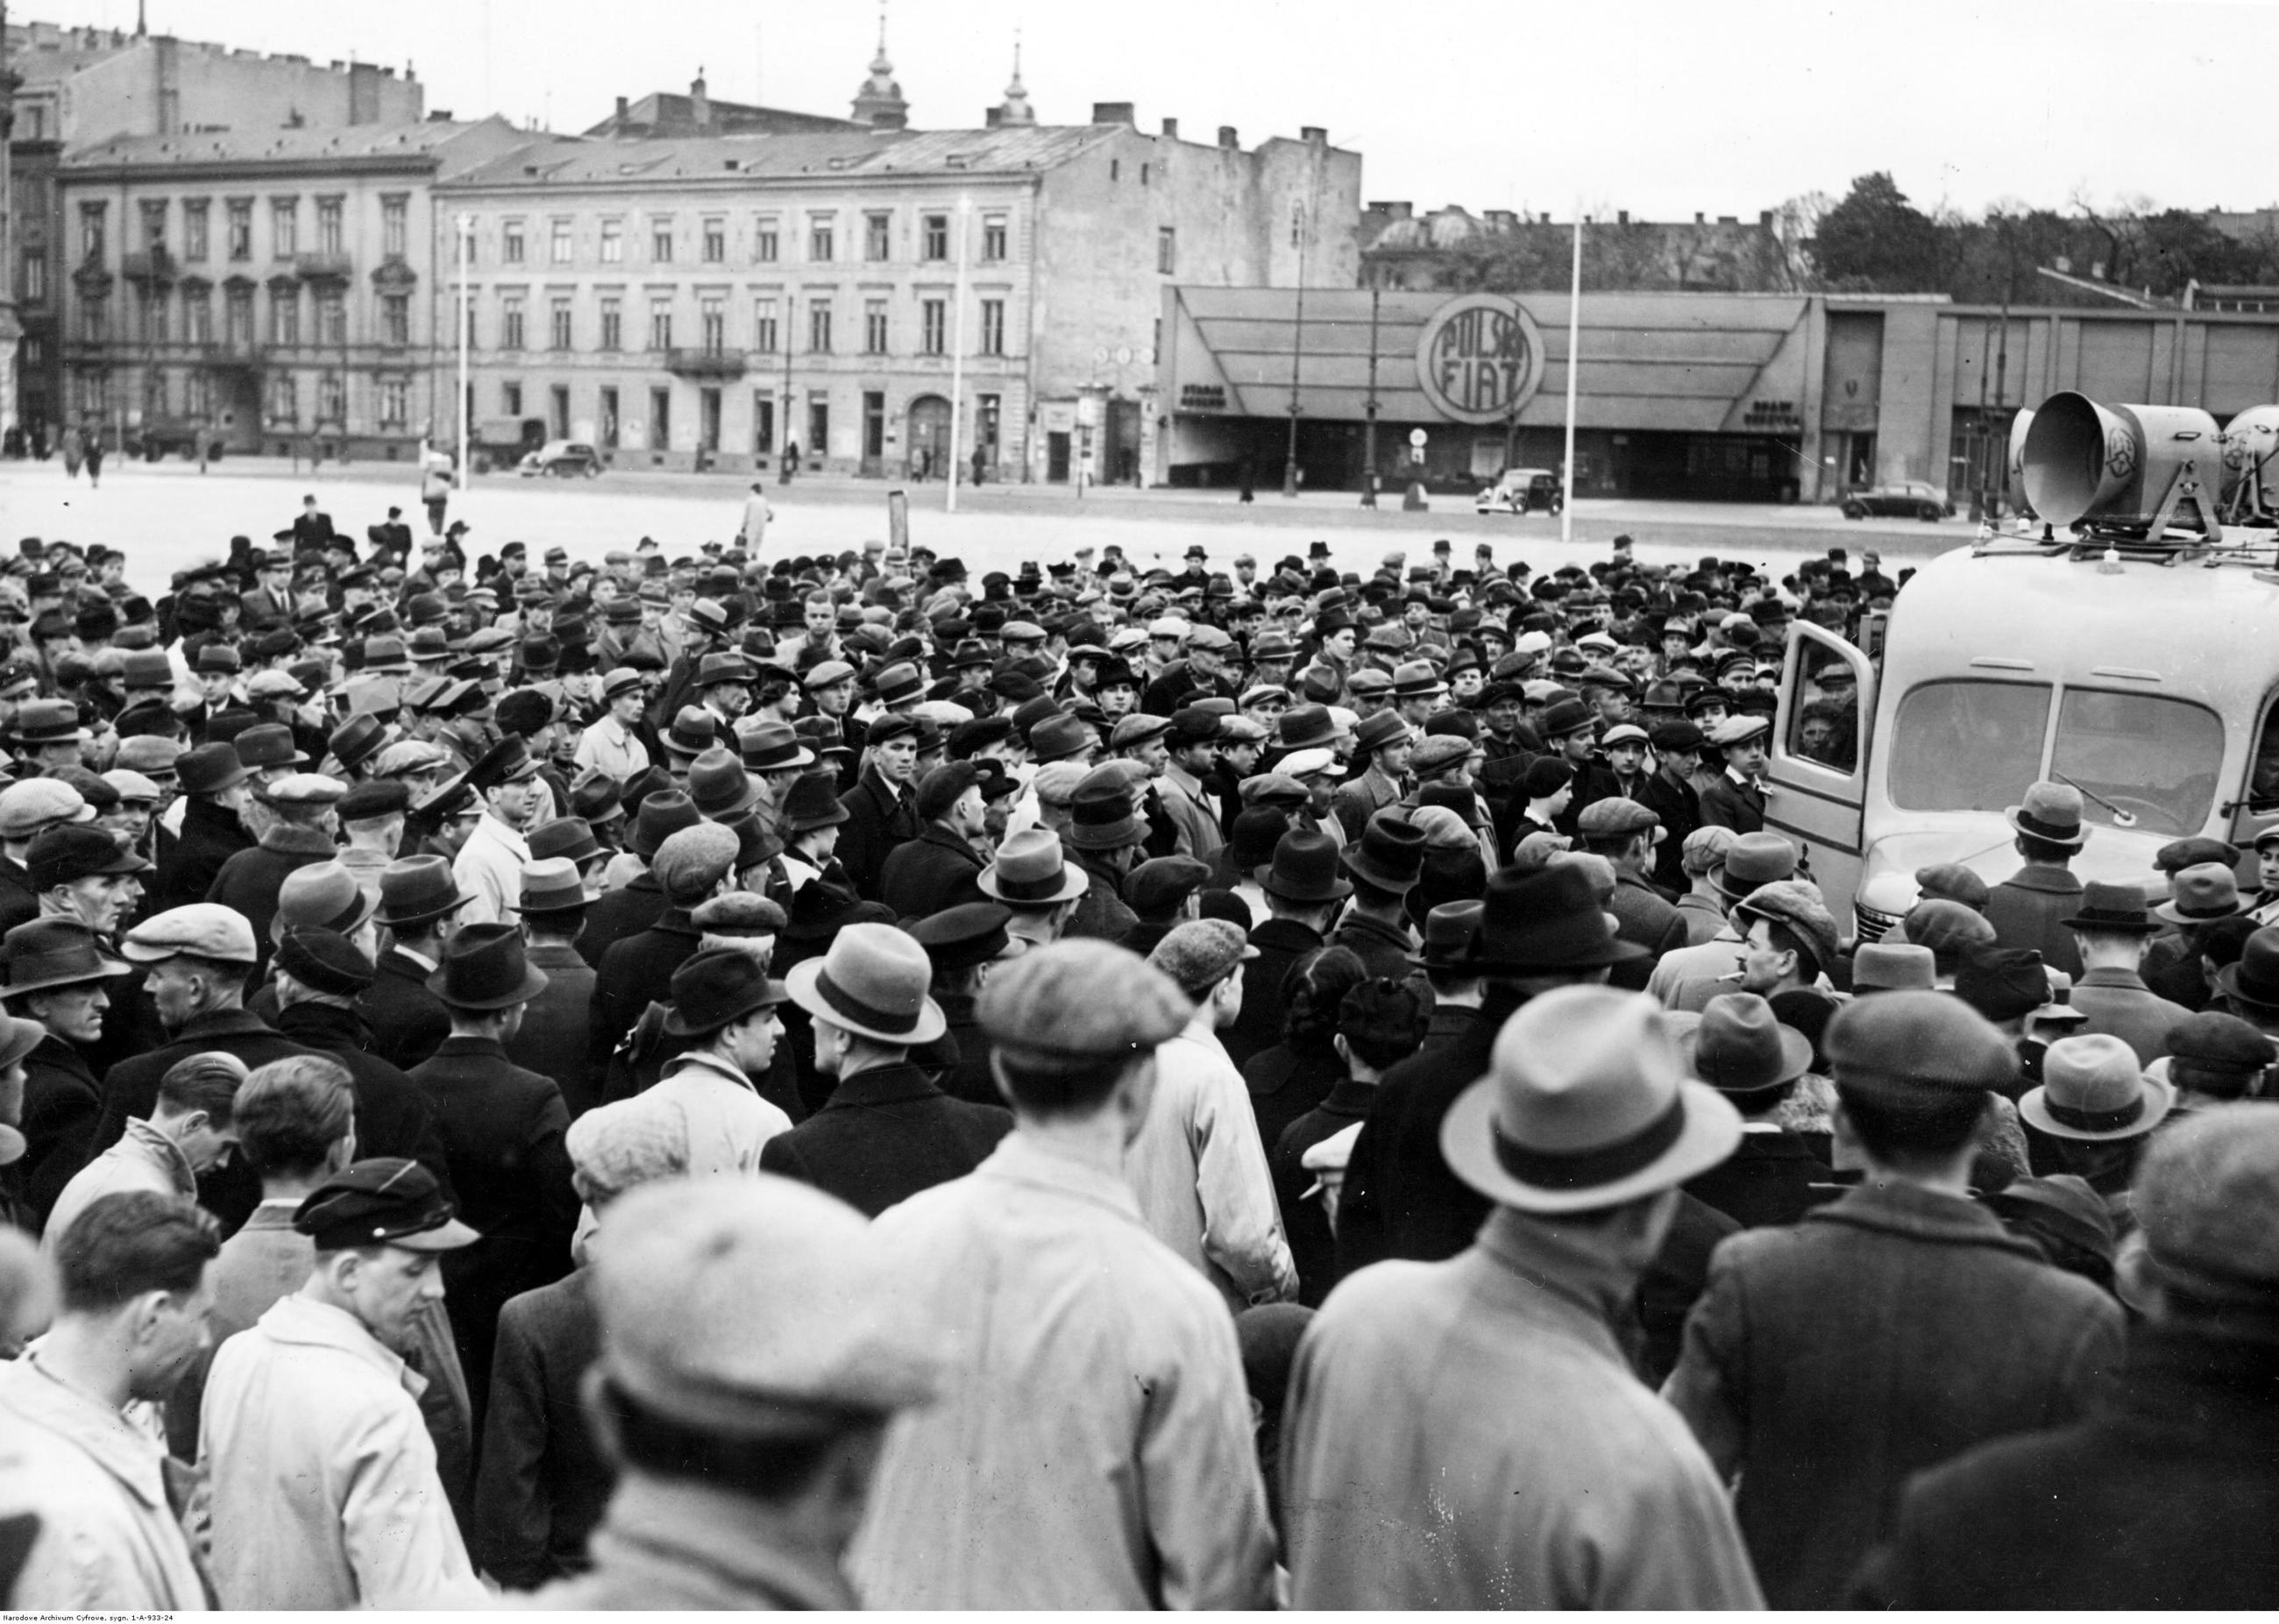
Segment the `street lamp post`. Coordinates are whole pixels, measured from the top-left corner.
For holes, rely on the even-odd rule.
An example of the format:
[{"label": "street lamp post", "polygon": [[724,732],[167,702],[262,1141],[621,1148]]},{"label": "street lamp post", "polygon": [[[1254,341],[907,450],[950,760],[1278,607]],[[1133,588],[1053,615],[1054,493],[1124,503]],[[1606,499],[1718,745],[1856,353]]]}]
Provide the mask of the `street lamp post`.
[{"label": "street lamp post", "polygon": [[1290,398],[1288,406],[1289,424],[1283,486],[1285,498],[1296,497],[1299,485],[1298,440],[1301,372],[1302,356],[1306,256],[1308,223],[1302,208],[1297,212],[1299,257],[1298,286],[1296,294]]},{"label": "street lamp post", "polygon": [[1562,543],[1571,543],[1575,496],[1576,419],[1579,364],[1579,319],[1582,272],[1582,245],[1584,220],[1578,202],[1575,212],[1567,364],[1564,443],[1564,462],[1561,472],[1562,493],[1561,514]]},{"label": "street lamp post", "polygon": [[971,196],[962,195],[958,200],[952,347],[952,393],[950,405],[948,461],[945,511],[956,512],[963,407],[963,363],[965,347],[967,287],[967,241],[971,209]]},{"label": "street lamp post", "polygon": [[1367,396],[1365,405],[1364,456],[1362,506],[1376,508],[1377,414],[1379,406],[1377,392],[1377,346],[1381,288],[1372,285],[1371,293]]},{"label": "street lamp post", "polygon": [[457,400],[455,415],[457,418],[458,487],[466,491],[471,473],[470,449],[470,352],[471,275],[474,223],[472,213],[461,212],[456,221],[459,249]]}]

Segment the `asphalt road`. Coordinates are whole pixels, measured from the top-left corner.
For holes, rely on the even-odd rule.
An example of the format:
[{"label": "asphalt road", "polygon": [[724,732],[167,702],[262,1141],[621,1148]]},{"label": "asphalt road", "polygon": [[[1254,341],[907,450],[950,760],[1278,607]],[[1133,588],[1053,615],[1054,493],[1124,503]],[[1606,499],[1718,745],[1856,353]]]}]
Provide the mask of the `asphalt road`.
[{"label": "asphalt road", "polygon": [[[1265,491],[1246,506],[1230,492],[1101,490],[1008,486],[961,488],[958,513],[943,512],[943,486],[909,486],[911,537],[978,571],[1064,558],[1079,546],[1116,544],[1143,567],[1159,559],[1175,568],[1187,546],[1200,540],[1215,568],[1253,552],[1263,565],[1323,539],[1338,567],[1366,571],[1396,548],[1420,560],[1444,536],[1465,563],[1482,540],[1492,544],[1498,563],[1523,558],[1538,570],[1602,558],[1616,533],[1631,534],[1638,557],[1659,563],[1714,555],[1785,569],[1830,547],[1880,551],[1888,570],[1969,541],[1968,521],[1843,520],[1830,508],[1581,501],[1575,504],[1574,541],[1561,543],[1559,521],[1547,516],[1476,515],[1467,499],[1440,497],[1427,513],[1362,509],[1350,493],[1317,493],[1290,501]],[[119,547],[130,556],[129,579],[145,592],[163,592],[173,571],[226,555],[230,536],[244,532],[261,544],[295,516],[302,494],[313,492],[341,529],[357,537],[395,504],[421,529],[416,477],[408,465],[377,463],[295,471],[283,460],[229,461],[200,474],[194,464],[113,462],[98,489],[65,477],[60,462],[0,463],[0,540],[31,535]],[[610,472],[588,482],[481,476],[452,502],[477,555],[515,539],[590,559],[652,535],[672,555],[734,533],[747,483],[733,477]],[[887,481],[808,479],[767,488],[776,511],[767,550],[836,552],[887,534]]]}]

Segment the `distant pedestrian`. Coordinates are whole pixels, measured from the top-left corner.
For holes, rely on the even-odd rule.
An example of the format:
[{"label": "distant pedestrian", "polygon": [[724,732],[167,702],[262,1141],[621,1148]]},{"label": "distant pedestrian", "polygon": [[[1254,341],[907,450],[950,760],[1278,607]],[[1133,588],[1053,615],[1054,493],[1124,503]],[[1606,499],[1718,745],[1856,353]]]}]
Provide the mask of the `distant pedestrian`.
[{"label": "distant pedestrian", "polygon": [[799,469],[801,454],[798,443],[795,440],[787,440],[779,468],[779,484],[789,485]]},{"label": "distant pedestrian", "polygon": [[453,481],[454,469],[450,454],[423,443],[421,456],[421,495],[431,534],[441,537],[444,532],[445,517]]},{"label": "distant pedestrian", "polygon": [[760,555],[773,511],[765,494],[764,482],[755,480],[749,487],[750,493],[744,503],[740,530],[740,540],[746,552],[756,560]]},{"label": "distant pedestrian", "polygon": [[97,426],[89,430],[85,438],[84,451],[87,470],[91,488],[98,485],[105,449],[102,430]]},{"label": "distant pedestrian", "polygon": [[78,477],[85,454],[85,442],[78,427],[73,424],[64,428],[60,439],[60,447],[68,479],[74,479]]}]

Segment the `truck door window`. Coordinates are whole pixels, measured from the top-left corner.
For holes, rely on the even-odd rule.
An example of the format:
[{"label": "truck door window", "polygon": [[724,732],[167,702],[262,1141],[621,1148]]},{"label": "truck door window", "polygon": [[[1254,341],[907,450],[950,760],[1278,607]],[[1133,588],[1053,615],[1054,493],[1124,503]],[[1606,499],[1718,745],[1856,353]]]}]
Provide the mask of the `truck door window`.
[{"label": "truck door window", "polygon": [[2048,685],[1961,679],[1926,683],[1906,694],[1894,718],[1889,784],[1890,799],[1900,809],[1921,811],[1999,810],[2020,802],[2026,787],[2038,777],[2039,758],[2052,698]]},{"label": "truck door window", "polygon": [[1788,752],[1797,758],[1822,764],[1847,775],[1856,767],[1861,724],[1858,686],[1851,665],[1835,651],[1807,644],[1803,654],[1807,667],[1792,711]]},{"label": "truck door window", "polygon": [[2266,812],[2279,808],[2279,701],[2273,702],[2267,712],[2252,762],[2248,779],[2247,809],[2252,812]]},{"label": "truck door window", "polygon": [[2216,714],[2199,705],[2165,695],[2068,688],[2061,701],[2052,776],[2070,779],[2084,792],[2088,822],[2172,836],[2198,833],[2204,824],[2219,781],[2223,749],[2223,726]]}]

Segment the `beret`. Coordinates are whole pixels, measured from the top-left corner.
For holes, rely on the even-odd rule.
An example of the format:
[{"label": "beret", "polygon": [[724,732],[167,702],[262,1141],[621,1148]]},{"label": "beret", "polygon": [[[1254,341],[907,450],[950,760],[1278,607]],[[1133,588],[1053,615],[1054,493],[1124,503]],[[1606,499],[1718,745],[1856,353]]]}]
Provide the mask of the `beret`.
[{"label": "beret", "polygon": [[1571,784],[1576,777],[1573,766],[1562,760],[1548,755],[1539,757],[1528,765],[1521,779],[1522,792],[1528,800],[1546,800]]}]

